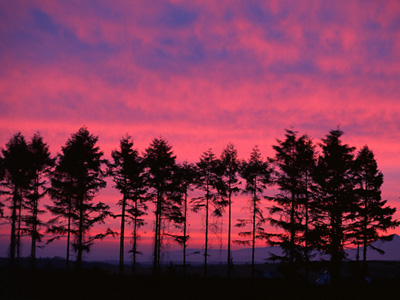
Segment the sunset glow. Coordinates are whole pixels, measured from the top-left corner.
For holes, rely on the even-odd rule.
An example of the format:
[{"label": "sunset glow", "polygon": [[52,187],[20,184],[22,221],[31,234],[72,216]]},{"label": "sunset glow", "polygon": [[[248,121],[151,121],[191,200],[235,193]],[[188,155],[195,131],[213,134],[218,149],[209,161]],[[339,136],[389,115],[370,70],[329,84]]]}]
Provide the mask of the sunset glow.
[{"label": "sunset glow", "polygon": [[[201,154],[210,147],[218,156],[230,141],[237,147],[239,158],[248,159],[253,146],[258,145],[264,158],[274,156],[272,145],[284,137],[284,128],[292,128],[302,134],[307,133],[317,144],[330,130],[338,128],[344,131],[343,141],[358,150],[366,144],[373,150],[378,164],[384,175],[383,196],[397,211],[395,217],[400,219],[400,71],[400,1],[395,1],[123,1],[28,1],[0,1],[0,148],[4,147],[13,134],[19,131],[28,139],[39,130],[54,157],[71,135],[84,125],[99,138],[99,145],[107,159],[111,159],[111,151],[117,148],[121,137],[128,133],[133,136],[135,145],[141,154],[154,138],[162,136],[171,144],[178,161],[197,162]],[[190,212],[190,249],[203,247],[202,215]],[[95,243],[96,258],[118,259],[118,238]],[[120,196],[109,179],[108,186],[95,198],[108,203],[114,210]],[[233,220],[239,218],[248,198],[240,194],[233,199]],[[150,209],[143,239],[144,247],[151,247],[153,208]],[[2,224],[0,257],[7,253],[9,227]],[[223,220],[222,236],[215,235],[212,247],[224,247],[228,220]],[[40,255],[65,255],[49,245]],[[118,220],[109,219],[104,226],[118,230]]]}]

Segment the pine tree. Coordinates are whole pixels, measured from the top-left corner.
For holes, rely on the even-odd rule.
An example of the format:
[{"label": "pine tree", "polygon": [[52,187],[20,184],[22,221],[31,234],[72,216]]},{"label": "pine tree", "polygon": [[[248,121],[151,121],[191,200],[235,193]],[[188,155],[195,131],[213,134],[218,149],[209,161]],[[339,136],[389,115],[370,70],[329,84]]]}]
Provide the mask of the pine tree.
[{"label": "pine tree", "polygon": [[29,188],[31,177],[31,173],[29,168],[31,160],[31,155],[24,137],[19,131],[10,140],[6,145],[6,149],[2,149],[3,158],[4,176],[5,177],[4,184],[7,190],[6,192],[9,196],[11,215],[9,218],[11,223],[10,246],[9,250],[10,260],[10,265],[14,267],[16,258],[18,265],[20,254],[20,247],[22,212],[24,198]]},{"label": "pine tree", "polygon": [[33,136],[31,141],[28,146],[30,152],[31,161],[29,165],[31,176],[31,181],[28,195],[24,204],[24,208],[28,211],[28,215],[24,217],[27,228],[23,231],[31,236],[31,249],[30,258],[32,267],[35,267],[36,257],[37,242],[41,242],[43,235],[40,231],[40,227],[46,226],[44,222],[40,220],[39,215],[45,213],[45,211],[39,208],[39,202],[41,198],[43,198],[46,193],[46,187],[45,189],[46,181],[43,179],[54,165],[54,160],[50,155],[49,148],[47,144],[43,142],[43,138],[38,133]]},{"label": "pine tree", "polygon": [[0,188],[1,186],[0,193],[0,218],[3,218],[4,216],[4,206],[3,200],[1,196],[7,194],[7,192],[3,190],[5,175],[4,160],[0,151]]},{"label": "pine tree", "polygon": [[177,191],[177,197],[181,198],[180,202],[182,203],[183,218],[182,227],[182,235],[177,237],[178,242],[183,245],[183,272],[186,276],[186,251],[189,238],[187,227],[188,227],[188,194],[196,180],[197,174],[196,170],[195,165],[185,162],[177,167],[177,171],[174,178],[179,189]]},{"label": "pine tree", "polygon": [[297,154],[297,159],[299,166],[299,179],[300,177],[298,193],[298,202],[301,207],[299,215],[304,222],[302,224],[303,226],[301,230],[303,234],[301,241],[304,251],[303,251],[305,266],[305,279],[308,280],[310,256],[311,251],[315,243],[315,235],[314,224],[319,218],[318,214],[314,208],[316,204],[314,192],[313,176],[315,169],[316,161],[315,146],[312,141],[307,135],[299,137],[296,144]]},{"label": "pine tree", "polygon": [[222,212],[226,201],[221,201],[220,197],[222,186],[220,165],[220,162],[210,148],[208,151],[204,152],[200,158],[200,161],[196,164],[197,170],[196,187],[204,192],[204,196],[199,197],[192,199],[193,209],[194,212],[198,212],[203,208],[205,211],[205,235],[204,258],[204,276],[207,277],[207,267],[209,239],[209,227],[210,223],[209,220],[210,214],[218,217],[222,217]]},{"label": "pine tree", "polygon": [[238,187],[240,183],[238,179],[239,161],[237,155],[237,151],[232,143],[229,143],[223,150],[220,158],[221,166],[222,178],[222,182],[224,186],[224,190],[222,195],[224,200],[226,201],[226,206],[228,206],[228,228],[227,257],[228,275],[228,279],[231,275],[232,263],[231,246],[232,208],[232,195],[239,193],[240,189]]},{"label": "pine tree", "polygon": [[240,174],[243,179],[245,179],[246,183],[243,193],[251,196],[250,203],[250,209],[251,219],[238,219],[238,222],[235,226],[242,228],[252,225],[250,231],[239,232],[239,236],[245,239],[233,241],[236,243],[244,245],[252,245],[252,262],[251,275],[254,279],[255,269],[255,251],[256,239],[265,239],[266,235],[263,226],[266,222],[261,205],[262,195],[263,192],[271,182],[271,178],[272,169],[270,168],[268,163],[263,161],[261,155],[259,148],[256,145],[253,149],[249,160],[241,162],[240,170]]},{"label": "pine tree", "polygon": [[138,232],[138,227],[143,224],[140,217],[144,214],[143,210],[144,206],[139,207],[139,203],[143,203],[143,196],[146,191],[144,181],[144,166],[137,150],[133,148],[133,140],[129,135],[120,140],[120,149],[112,151],[113,162],[109,164],[110,172],[115,183],[115,187],[119,190],[122,195],[122,199],[118,203],[121,207],[121,214],[114,217],[121,217],[120,242],[120,251],[119,262],[120,274],[123,275],[124,271],[124,254],[125,232],[125,227],[126,219],[130,218],[134,225],[133,226],[133,270],[135,270],[136,262]]},{"label": "pine tree", "polygon": [[[301,174],[301,166],[298,157],[297,140],[298,142],[297,132],[290,130],[286,130],[285,140],[277,140],[278,145],[272,146],[276,153],[274,158],[270,159],[276,168],[275,175],[275,182],[278,186],[280,192],[271,199],[276,203],[270,210],[271,216],[269,219],[271,224],[276,227],[283,229],[283,233],[275,235],[275,240],[270,241],[270,245],[280,246],[285,254],[285,257],[276,257],[274,258],[284,260],[292,264],[296,261],[300,261],[302,256],[300,247],[301,245],[301,220],[299,216],[300,205],[299,204],[299,191],[301,183],[300,172]],[[274,218],[277,214],[279,218]]]},{"label": "pine tree", "polygon": [[381,251],[375,248],[370,244],[384,237],[380,232],[386,232],[388,229],[397,227],[400,223],[392,218],[396,209],[388,206],[386,200],[381,199],[381,187],[383,183],[383,174],[379,169],[373,153],[366,145],[358,153],[355,162],[355,177],[356,189],[355,191],[358,202],[356,213],[356,222],[353,224],[354,238],[357,244],[363,246],[363,255],[362,259],[365,272],[367,267],[367,250],[370,246],[373,250]]},{"label": "pine tree", "polygon": [[61,228],[60,233],[68,231],[76,238],[72,244],[73,250],[77,252],[76,267],[80,272],[84,252],[89,252],[91,247],[95,240],[104,238],[105,236],[113,233],[109,228],[106,232],[90,236],[90,229],[96,224],[103,223],[106,217],[110,214],[108,206],[102,202],[94,203],[93,200],[99,190],[105,187],[106,183],[104,179],[105,173],[101,167],[107,162],[102,158],[103,154],[96,145],[99,138],[90,134],[86,127],[81,127],[77,133],[73,134],[62,149],[62,154],[58,154],[58,160],[56,168],[52,178],[52,188],[50,194],[52,198],[56,200],[53,207],[52,212],[69,218],[68,226],[72,226],[69,229]]},{"label": "pine tree", "polygon": [[163,221],[170,219],[176,210],[176,207],[169,196],[173,185],[173,179],[176,166],[175,160],[176,158],[173,154],[172,147],[164,138],[155,138],[145,152],[144,158],[147,170],[148,178],[148,185],[152,190],[150,191],[148,196],[152,199],[155,205],[155,216],[154,239],[153,266],[153,271],[155,275],[159,274],[160,268],[161,254],[162,240]]},{"label": "pine tree", "polygon": [[319,224],[315,225],[319,236],[319,248],[330,255],[330,262],[331,278],[333,283],[337,283],[340,278],[341,263],[345,255],[344,248],[346,242],[349,242],[350,236],[351,224],[354,218],[354,211],[357,205],[354,189],[354,166],[353,153],[355,148],[342,143],[341,138],[343,132],[339,130],[332,130],[322,141],[322,155],[319,156],[314,179],[318,196],[318,203]]}]

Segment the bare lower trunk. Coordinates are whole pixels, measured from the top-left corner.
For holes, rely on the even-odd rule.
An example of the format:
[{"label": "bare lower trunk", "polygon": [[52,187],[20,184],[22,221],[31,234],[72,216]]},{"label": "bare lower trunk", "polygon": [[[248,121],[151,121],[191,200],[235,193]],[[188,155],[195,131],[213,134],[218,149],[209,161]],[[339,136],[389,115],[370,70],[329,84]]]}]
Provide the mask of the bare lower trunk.
[{"label": "bare lower trunk", "polygon": [[[204,277],[207,277],[207,267],[208,249],[208,232],[209,206],[209,194],[207,190],[206,199],[206,219],[205,224],[206,222],[205,235],[205,243],[204,262]],[[207,188],[208,190],[208,187]]]},{"label": "bare lower trunk", "polygon": [[11,219],[11,224],[10,245],[10,264],[13,268],[15,264],[16,250],[16,241],[17,213],[17,209],[18,197],[19,197],[17,188],[15,186],[13,193],[13,201]]},{"label": "bare lower trunk", "polygon": [[231,188],[229,185],[229,201],[228,224],[228,278],[232,277],[231,276],[232,266],[231,247]]},{"label": "bare lower trunk", "polygon": [[120,231],[120,243],[119,268],[119,272],[121,276],[124,274],[124,241],[125,221],[125,215],[126,201],[126,197],[124,194],[122,204],[121,228]]},{"label": "bare lower trunk", "polygon": [[184,225],[183,232],[184,240],[183,247],[183,273],[185,277],[186,275],[186,252],[187,242],[186,238],[187,226],[187,191],[185,191],[184,208]]},{"label": "bare lower trunk", "polygon": [[254,279],[255,271],[255,247],[256,229],[256,212],[257,206],[256,208],[257,201],[256,203],[257,199],[256,189],[255,189],[253,197],[253,214],[252,227],[253,225],[252,232],[252,258],[251,275],[252,279]]}]

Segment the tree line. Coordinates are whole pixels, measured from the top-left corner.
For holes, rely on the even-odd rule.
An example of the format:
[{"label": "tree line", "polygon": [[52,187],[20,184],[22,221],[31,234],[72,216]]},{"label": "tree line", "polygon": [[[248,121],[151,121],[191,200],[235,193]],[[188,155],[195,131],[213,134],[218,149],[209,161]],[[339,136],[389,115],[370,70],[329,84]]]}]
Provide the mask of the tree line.
[{"label": "tree line", "polygon": [[[295,130],[286,130],[284,138],[276,140],[273,157],[264,159],[256,145],[247,160],[240,160],[233,144],[229,143],[218,157],[211,148],[204,152],[196,163],[178,163],[171,146],[164,138],[155,138],[142,154],[135,148],[133,138],[128,135],[121,138],[119,148],[111,152],[111,160],[106,160],[97,143],[99,138],[91,134],[86,127],[82,127],[69,138],[56,157],[52,157],[48,146],[38,132],[29,141],[18,131],[1,150],[0,161],[1,199],[0,213],[10,226],[9,260],[12,266],[19,263],[21,235],[30,236],[31,244],[30,258],[33,268],[36,260],[36,250],[45,233],[54,235],[47,243],[66,236],[66,263],[69,270],[71,249],[76,253],[76,268],[80,270],[84,252],[88,252],[95,241],[110,235],[120,237],[120,274],[124,272],[126,224],[132,229],[132,270],[135,274],[140,231],[145,222],[145,217],[153,208],[153,273],[159,274],[163,241],[167,237],[172,238],[183,247],[183,269],[186,273],[186,251],[189,239],[187,219],[190,212],[204,215],[204,275],[207,276],[210,216],[228,218],[227,249],[228,277],[232,267],[231,244],[235,243],[252,246],[252,276],[254,276],[254,256],[257,239],[282,248],[283,254],[269,259],[287,262],[293,272],[300,264],[308,274],[310,261],[316,253],[329,254],[332,281],[338,281],[341,263],[345,256],[344,248],[352,245],[363,249],[362,260],[366,268],[367,248],[375,241],[383,237],[384,232],[400,224],[393,216],[396,210],[380,197],[383,175],[379,169],[372,150],[365,146],[358,150],[342,142],[343,131],[333,129],[317,145],[308,135],[299,135]],[[106,186],[106,177],[111,177],[121,196],[117,201],[121,211],[111,211],[109,205],[95,200],[98,192]],[[248,196],[247,213],[243,218],[232,220],[232,201],[240,192]],[[90,234],[91,228],[111,217],[121,219],[119,232],[110,229],[95,235]],[[46,211],[38,204],[46,194],[51,198],[51,204],[43,207],[54,216],[45,223],[40,216]],[[232,226],[240,227],[239,240],[232,240]],[[264,191],[272,186],[278,189],[274,196],[265,196]],[[276,227],[279,233],[265,232],[266,223]],[[264,203],[273,203],[265,212]],[[197,197],[191,197],[195,189]],[[361,257],[357,251],[357,261]],[[315,149],[319,145],[320,153]]]}]

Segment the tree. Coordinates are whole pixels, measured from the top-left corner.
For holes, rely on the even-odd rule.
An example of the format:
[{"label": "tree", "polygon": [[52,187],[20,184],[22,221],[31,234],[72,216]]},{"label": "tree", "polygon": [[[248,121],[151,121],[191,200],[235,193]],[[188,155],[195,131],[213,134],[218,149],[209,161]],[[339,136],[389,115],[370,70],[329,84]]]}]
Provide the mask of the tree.
[{"label": "tree", "polygon": [[239,169],[239,161],[237,157],[237,151],[232,143],[229,143],[223,150],[221,155],[220,162],[221,162],[222,182],[224,186],[223,195],[222,193],[223,198],[227,197],[226,205],[228,206],[228,232],[227,255],[228,277],[230,277],[231,273],[232,264],[231,249],[231,236],[232,202],[232,194],[236,194],[240,191],[238,187],[240,183],[237,176]]},{"label": "tree", "polygon": [[31,173],[29,168],[31,159],[31,155],[24,137],[19,131],[12,137],[6,145],[6,149],[2,149],[3,159],[4,175],[5,179],[4,184],[8,191],[6,192],[9,196],[11,215],[9,218],[11,223],[10,246],[9,251],[11,267],[15,265],[15,259],[19,260],[20,254],[20,243],[21,231],[22,211],[24,198],[29,186]]},{"label": "tree", "polygon": [[[298,199],[301,177],[301,165],[298,156],[297,142],[298,142],[297,132],[290,130],[286,130],[285,140],[277,140],[278,145],[274,145],[273,148],[276,152],[275,157],[270,160],[275,165],[275,182],[278,186],[280,192],[271,199],[276,203],[270,210],[271,216],[269,219],[271,224],[276,227],[283,229],[284,233],[275,235],[276,241],[271,241],[270,243],[281,247],[286,256],[282,257],[277,257],[274,259],[282,259],[287,261],[291,264],[301,260],[301,253],[300,248],[301,242],[300,238],[301,234],[301,220],[299,216],[299,199]],[[278,218],[274,218],[273,215],[278,215]]]},{"label": "tree", "polygon": [[[0,192],[0,196],[1,196],[7,193],[3,190],[3,188],[5,175],[4,160],[0,152],[0,185],[1,189]],[[3,209],[5,205],[1,202],[0,203],[0,218],[3,218],[4,216],[4,211]]]},{"label": "tree", "polygon": [[[105,178],[105,173],[101,167],[107,162],[102,158],[103,154],[97,145],[98,137],[91,135],[86,127],[81,127],[76,134],[73,134],[62,149],[62,154],[58,154],[58,160],[56,168],[52,178],[52,189],[50,193],[51,197],[56,200],[53,207],[52,212],[58,214],[63,217],[67,216],[70,220],[70,233],[76,238],[72,244],[73,250],[77,252],[76,267],[79,272],[81,268],[83,252],[89,252],[95,240],[103,238],[113,232],[109,229],[104,233],[100,233],[90,237],[90,229],[96,224],[103,223],[106,217],[110,215],[109,207],[102,202],[94,203],[93,200],[99,191],[106,186]],[[66,232],[65,227],[59,232]]]},{"label": "tree", "polygon": [[255,146],[252,151],[250,158],[247,162],[243,161],[240,167],[240,175],[246,181],[246,185],[243,191],[243,193],[251,196],[250,203],[250,209],[251,219],[238,219],[237,227],[243,228],[251,224],[251,231],[240,232],[239,236],[245,239],[235,241],[236,243],[244,245],[252,245],[252,264],[251,275],[254,279],[255,269],[255,251],[256,239],[265,239],[265,234],[263,226],[266,221],[261,206],[262,194],[263,192],[271,182],[271,178],[272,169],[270,168],[268,163],[263,161],[261,155],[259,148]]},{"label": "tree", "polygon": [[193,207],[193,212],[198,212],[203,208],[205,211],[205,233],[204,266],[204,276],[207,277],[208,242],[209,226],[209,220],[210,212],[217,217],[221,217],[223,208],[225,203],[220,198],[220,191],[222,186],[220,172],[220,163],[219,161],[211,149],[207,150],[209,151],[204,152],[200,158],[200,161],[196,164],[197,170],[196,187],[204,192],[204,196],[199,197],[192,199]]},{"label": "tree", "polygon": [[370,244],[384,237],[379,233],[388,231],[388,229],[397,227],[400,223],[392,218],[397,209],[387,206],[387,201],[381,199],[381,187],[383,183],[383,174],[379,169],[373,153],[366,145],[358,153],[355,162],[355,181],[356,187],[355,191],[358,202],[356,213],[356,222],[353,223],[354,237],[358,246],[363,245],[363,255],[362,259],[365,272],[367,265],[367,250],[369,247],[380,252],[381,250],[375,248]]},{"label": "tree", "polygon": [[177,197],[183,198],[178,202],[181,202],[183,206],[183,224],[182,222],[183,230],[183,235],[177,237],[178,242],[183,245],[183,271],[186,276],[186,253],[187,245],[189,238],[187,232],[188,222],[187,224],[188,216],[188,192],[192,189],[192,185],[195,183],[197,175],[195,165],[184,162],[183,164],[179,165],[175,174],[175,178],[176,184],[179,188]]},{"label": "tree", "polygon": [[138,235],[137,233],[138,227],[143,224],[140,218],[145,212],[139,207],[138,203],[143,201],[143,195],[146,191],[144,181],[144,168],[141,157],[139,157],[138,151],[133,148],[133,140],[129,135],[120,140],[120,149],[112,151],[113,162],[109,164],[110,173],[113,177],[115,185],[114,187],[118,189],[122,195],[122,199],[118,203],[121,207],[121,214],[115,216],[121,218],[120,241],[120,251],[119,262],[120,274],[123,275],[124,271],[124,252],[125,230],[125,226],[127,215],[131,218],[134,224],[133,229],[133,269],[134,271],[136,266],[137,242]]},{"label": "tree", "polygon": [[319,156],[318,161],[314,175],[315,188],[318,195],[318,204],[319,224],[315,225],[319,236],[319,248],[330,255],[330,267],[332,282],[337,283],[340,279],[339,275],[342,261],[345,255],[344,248],[345,243],[350,239],[351,224],[354,219],[354,212],[357,206],[357,203],[354,191],[354,166],[353,153],[355,148],[342,143],[341,138],[343,132],[339,130],[332,130],[322,141],[322,155]]},{"label": "tree", "polygon": [[303,233],[303,238],[300,238],[304,249],[305,273],[306,282],[308,280],[310,253],[316,242],[315,239],[315,231],[314,224],[318,221],[319,216],[315,209],[315,205],[317,204],[314,192],[313,176],[315,169],[316,161],[315,146],[312,140],[306,135],[299,137],[296,144],[297,154],[297,162],[299,165],[299,175],[298,202],[301,207],[299,215],[304,222],[301,230]]},{"label": "tree", "polygon": [[158,275],[160,268],[162,240],[163,220],[171,220],[175,215],[175,213],[179,215],[178,208],[171,197],[169,197],[171,192],[173,189],[173,179],[176,166],[175,157],[173,154],[172,147],[164,138],[155,138],[149,147],[145,150],[144,159],[147,171],[148,181],[148,186],[152,189],[149,193],[149,198],[152,199],[155,205],[155,217],[154,240],[153,265],[153,273]]},{"label": "tree", "polygon": [[41,198],[43,198],[46,193],[46,187],[45,189],[46,181],[43,179],[54,165],[54,160],[50,154],[48,145],[43,142],[43,138],[37,132],[32,138],[31,142],[28,145],[31,160],[29,165],[31,176],[30,174],[31,181],[28,195],[24,204],[24,208],[28,211],[28,215],[24,217],[27,228],[23,231],[31,236],[31,249],[30,258],[32,267],[35,267],[36,257],[37,242],[41,242],[43,235],[40,231],[40,227],[44,227],[45,223],[39,219],[39,215],[44,213],[45,211],[39,208],[39,202]]}]

